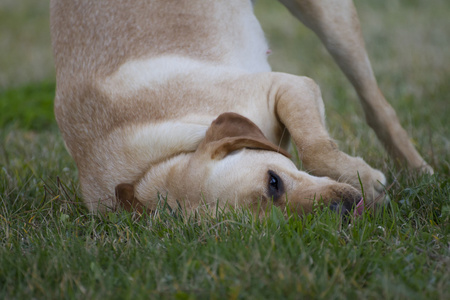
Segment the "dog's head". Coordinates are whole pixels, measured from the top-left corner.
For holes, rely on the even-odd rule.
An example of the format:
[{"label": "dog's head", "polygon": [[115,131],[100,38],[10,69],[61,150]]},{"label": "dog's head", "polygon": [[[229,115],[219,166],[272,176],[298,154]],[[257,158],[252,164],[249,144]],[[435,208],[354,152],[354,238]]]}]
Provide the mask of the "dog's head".
[{"label": "dog's head", "polygon": [[[315,177],[299,170],[289,158],[289,154],[269,141],[255,124],[243,116],[233,113],[223,113],[211,125],[195,153],[170,166],[165,177],[164,187],[165,191],[158,191],[166,193],[169,198],[187,202],[186,206],[193,207],[197,206],[204,202],[220,201],[219,203],[235,206],[243,206],[264,209],[269,203],[283,208],[289,205],[291,209],[300,213],[312,211],[315,202],[320,202],[325,205],[338,208],[342,206],[342,210],[348,210],[361,199],[361,194],[354,188],[347,184],[339,183],[328,178]],[[139,206],[137,202],[147,203],[146,199],[157,195],[145,195],[151,190],[142,186],[152,184],[152,180],[146,180],[138,184],[136,197],[130,185],[119,185],[116,189],[116,194],[119,201],[126,199],[128,210]]]}]

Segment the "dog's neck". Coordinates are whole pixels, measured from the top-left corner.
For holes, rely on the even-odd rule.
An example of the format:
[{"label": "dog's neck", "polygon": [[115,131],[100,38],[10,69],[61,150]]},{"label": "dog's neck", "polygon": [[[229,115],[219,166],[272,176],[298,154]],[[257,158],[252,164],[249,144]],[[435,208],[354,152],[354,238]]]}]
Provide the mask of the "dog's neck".
[{"label": "dog's neck", "polygon": [[184,176],[184,171],[186,168],[193,153],[189,153],[187,154],[181,154],[153,166],[149,170],[135,186],[135,193],[136,197],[140,202],[148,207],[156,207],[159,201],[167,202],[168,205],[172,207],[177,205],[177,201],[184,199],[188,195],[182,195],[176,192],[185,189],[180,185],[186,181],[179,178]]}]

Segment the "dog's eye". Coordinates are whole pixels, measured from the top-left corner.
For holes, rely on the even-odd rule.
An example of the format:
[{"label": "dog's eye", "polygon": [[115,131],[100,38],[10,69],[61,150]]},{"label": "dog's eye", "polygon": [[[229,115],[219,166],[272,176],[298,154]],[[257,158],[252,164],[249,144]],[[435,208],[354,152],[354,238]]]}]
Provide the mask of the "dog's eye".
[{"label": "dog's eye", "polygon": [[275,201],[283,194],[284,190],[283,183],[281,179],[274,171],[270,170],[268,172],[268,191],[269,197],[273,199],[273,201]]},{"label": "dog's eye", "polygon": [[279,187],[279,182],[277,176],[275,175],[270,174],[269,182],[269,186],[271,190],[278,191]]}]

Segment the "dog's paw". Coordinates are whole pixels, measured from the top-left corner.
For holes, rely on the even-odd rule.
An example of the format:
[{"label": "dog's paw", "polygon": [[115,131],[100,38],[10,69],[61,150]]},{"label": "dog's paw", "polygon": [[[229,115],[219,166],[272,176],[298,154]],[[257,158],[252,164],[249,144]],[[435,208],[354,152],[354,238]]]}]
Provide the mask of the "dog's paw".
[{"label": "dog's paw", "polygon": [[371,168],[363,159],[359,158],[352,158],[352,168],[348,168],[346,174],[349,174],[346,176],[346,181],[353,186],[363,193],[366,204],[366,207],[372,207],[376,205],[384,204],[389,200],[386,195],[385,190],[386,182],[386,178],[384,174],[378,170]]},{"label": "dog's paw", "polygon": [[373,205],[380,205],[385,203],[389,200],[386,194],[386,189],[385,191],[386,183],[386,179],[384,174],[378,170],[372,169],[370,178],[367,182],[365,188],[363,185],[366,200]]}]

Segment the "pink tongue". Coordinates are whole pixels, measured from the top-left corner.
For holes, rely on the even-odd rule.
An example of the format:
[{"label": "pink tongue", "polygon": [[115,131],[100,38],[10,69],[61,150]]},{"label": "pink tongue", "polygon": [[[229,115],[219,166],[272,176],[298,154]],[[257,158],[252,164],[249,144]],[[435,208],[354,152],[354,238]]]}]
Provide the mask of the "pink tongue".
[{"label": "pink tongue", "polygon": [[364,206],[364,199],[362,198],[358,203],[355,208],[354,211],[354,216],[358,216],[362,215],[363,212],[365,207]]}]

